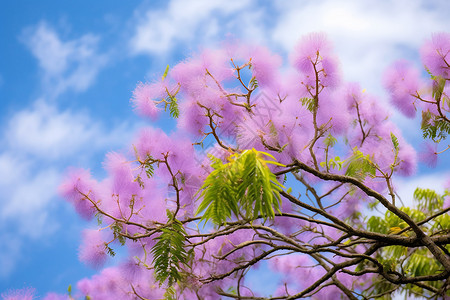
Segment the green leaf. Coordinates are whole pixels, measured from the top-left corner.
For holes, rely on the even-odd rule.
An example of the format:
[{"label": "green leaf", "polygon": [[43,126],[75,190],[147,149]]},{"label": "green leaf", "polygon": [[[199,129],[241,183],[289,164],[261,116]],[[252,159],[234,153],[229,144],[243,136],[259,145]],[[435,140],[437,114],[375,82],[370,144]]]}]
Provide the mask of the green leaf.
[{"label": "green leaf", "polygon": [[163,80],[167,77],[169,69],[169,65],[168,64],[165,70],[163,75],[162,76],[162,81],[165,81]]},{"label": "green leaf", "polygon": [[250,83],[250,89],[252,90],[256,89],[259,85],[257,79],[255,77],[251,77],[253,78],[251,79],[249,85]]},{"label": "green leaf", "polygon": [[105,249],[107,250],[108,255],[111,255],[109,256],[114,257],[116,254],[112,248],[110,247],[109,246],[106,242],[104,245],[105,245]]},{"label": "green leaf", "polygon": [[279,193],[283,187],[277,180],[276,176],[272,173],[267,165],[272,164],[284,166],[273,160],[266,160],[264,157],[274,158],[271,154],[253,149],[250,150],[245,150],[241,153],[235,153],[228,158],[229,162],[224,164],[222,161],[214,157],[210,157],[213,162],[214,171],[209,174],[201,188],[201,193],[199,197],[202,201],[197,210],[196,214],[204,212],[201,219],[206,221],[211,220],[216,224],[221,225],[234,214],[237,218],[241,210],[247,219],[255,219],[260,215],[265,219],[275,217],[275,211],[279,211],[281,200]]},{"label": "green leaf", "polygon": [[423,133],[423,137],[431,139],[436,142],[440,142],[441,140],[445,140],[450,133],[450,123],[440,117],[435,115],[428,111],[422,111],[422,119],[421,128]]},{"label": "green leaf", "polygon": [[398,139],[392,132],[390,134],[392,143],[393,143],[394,148],[397,152],[399,149],[399,144]]},{"label": "green leaf", "polygon": [[433,190],[429,189],[416,188],[416,189],[413,196],[418,206],[418,209],[422,211],[431,212],[436,212],[441,209],[443,208],[444,198],[444,196],[437,193]]},{"label": "green leaf", "polygon": [[149,178],[153,177],[155,168],[154,165],[156,162],[156,161],[152,156],[148,155],[145,160],[143,164],[143,166],[145,170],[147,177]]},{"label": "green leaf", "polygon": [[433,81],[434,79],[434,82],[432,91],[432,95],[436,102],[442,101],[441,100],[445,86],[446,81],[443,77],[439,76],[434,76]]},{"label": "green leaf", "polygon": [[151,251],[153,255],[153,262],[155,273],[155,278],[161,285],[166,283],[169,289],[178,281],[182,278],[181,272],[182,270],[182,266],[188,264],[188,254],[184,247],[186,238],[186,233],[182,224],[170,215],[170,220],[166,227],[161,228],[161,235],[155,238],[156,243],[153,247]]},{"label": "green leaf", "polygon": [[169,95],[170,101],[169,107],[170,115],[175,118],[178,118],[179,116],[179,112],[178,101],[176,97]]},{"label": "green leaf", "polygon": [[316,99],[310,98],[304,97],[306,98],[301,98],[300,101],[304,107],[305,106],[310,112],[312,112],[317,108],[317,104],[315,100]]},{"label": "green leaf", "polygon": [[376,216],[371,216],[367,222],[367,226],[370,231],[385,234],[389,233],[388,232],[388,225],[384,219],[380,217]]},{"label": "green leaf", "polygon": [[353,154],[350,158],[345,161],[344,165],[347,169],[345,175],[348,176],[354,177],[360,180],[364,180],[367,175],[370,175],[372,178],[376,173],[376,169],[375,165],[371,160],[369,155],[365,155],[360,151],[355,148]]},{"label": "green leaf", "polygon": [[328,135],[324,140],[324,144],[328,147],[334,147],[337,141],[337,140],[333,135],[329,134]]}]

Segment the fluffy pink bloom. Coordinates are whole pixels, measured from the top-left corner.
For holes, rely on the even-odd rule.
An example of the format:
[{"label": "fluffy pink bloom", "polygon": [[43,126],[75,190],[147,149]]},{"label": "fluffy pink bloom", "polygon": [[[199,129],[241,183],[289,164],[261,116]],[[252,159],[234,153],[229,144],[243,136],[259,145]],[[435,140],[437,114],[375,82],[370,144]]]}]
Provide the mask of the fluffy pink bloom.
[{"label": "fluffy pink bloom", "polygon": [[438,158],[437,151],[437,144],[435,143],[428,142],[424,143],[420,152],[419,153],[419,160],[424,163],[431,167],[436,167]]},{"label": "fluffy pink bloom", "polygon": [[[117,268],[108,268],[103,270],[100,274],[95,275],[90,279],[84,279],[77,283],[77,287],[83,295],[90,296],[91,299],[118,299],[131,300],[136,298],[131,288],[130,282],[124,277],[121,269]],[[147,276],[140,277],[139,280],[133,282],[133,286],[139,295],[148,299],[159,299],[163,298],[164,290],[155,283],[151,274],[147,274]]]},{"label": "fluffy pink bloom", "polygon": [[206,48],[200,55],[201,64],[204,69],[209,71],[210,73],[214,74],[215,79],[219,81],[219,82],[228,80],[233,77],[233,69],[230,63],[230,58],[228,55],[227,51],[221,49],[217,49],[211,50]]},{"label": "fluffy pink bloom", "polygon": [[181,103],[180,108],[181,113],[177,124],[178,128],[179,128],[197,136],[202,136],[206,124],[207,126],[209,119],[204,115],[206,114],[205,110],[201,107],[194,101],[187,101]]},{"label": "fluffy pink bloom", "polygon": [[109,152],[106,157],[105,166],[113,181],[112,192],[114,194],[129,196],[132,194],[136,194],[136,192],[139,188],[138,182],[135,182],[135,178],[132,172],[131,165],[126,157],[118,153]]},{"label": "fluffy pink bloom", "polygon": [[132,101],[138,113],[144,116],[149,117],[154,120],[158,117],[158,109],[156,106],[155,100],[159,100],[167,96],[166,87],[160,82],[155,82],[157,83],[149,84],[139,83],[133,92]]},{"label": "fluffy pink bloom", "polygon": [[343,99],[347,105],[348,109],[352,109],[355,108],[356,110],[356,104],[360,102],[362,100],[363,96],[362,90],[359,84],[360,83],[356,83],[352,82],[345,85],[343,93]]},{"label": "fluffy pink bloom", "polygon": [[439,75],[445,78],[450,79],[450,33],[446,33],[442,32],[433,35],[431,39],[425,43],[421,50],[421,56],[423,64],[428,68],[433,75]]},{"label": "fluffy pink bloom", "polygon": [[341,81],[341,73],[338,60],[333,56],[329,56],[322,58],[321,65],[323,72],[321,72],[319,77],[320,81],[324,86],[329,87],[337,87]]},{"label": "fluffy pink bloom", "polygon": [[22,289],[14,290],[10,290],[6,292],[1,294],[2,299],[5,300],[30,300],[34,299],[35,289],[33,288],[24,288]]},{"label": "fluffy pink bloom", "polygon": [[313,33],[303,37],[296,47],[294,52],[291,57],[292,64],[300,71],[304,73],[310,73],[313,68],[313,64],[320,60],[320,56],[329,55],[332,49],[331,43],[328,40],[326,34],[322,33]]},{"label": "fluffy pink bloom", "polygon": [[324,33],[313,33],[302,38],[291,57],[292,65],[305,76],[302,80],[302,84],[313,86],[315,83],[316,71],[319,77],[320,84],[326,87],[336,87],[340,82],[341,75],[337,60],[332,53],[332,46]]},{"label": "fluffy pink bloom", "polygon": [[47,300],[70,300],[69,296],[68,295],[64,295],[55,293],[49,293],[42,299]]},{"label": "fluffy pink bloom", "polygon": [[252,71],[253,75],[257,80],[260,85],[265,86],[272,86],[279,77],[278,70],[281,65],[282,61],[280,57],[269,52],[268,48],[260,47],[255,47],[251,53]]},{"label": "fluffy pink bloom", "polygon": [[414,104],[414,99],[413,97],[419,89],[420,85],[420,73],[406,61],[400,61],[395,63],[385,72],[383,82],[385,87],[390,93],[392,103],[406,116],[410,118],[414,118],[416,110]]},{"label": "fluffy pink bloom", "polygon": [[97,230],[85,229],[82,234],[82,243],[79,249],[79,259],[92,267],[97,268],[103,266],[106,261],[107,257],[105,241],[103,239],[101,231]]},{"label": "fluffy pink bloom", "polygon": [[125,279],[130,282],[134,282],[138,280],[141,276],[145,274],[144,267],[138,264],[138,262],[133,258],[129,258],[127,261],[120,266],[120,270],[124,278]]},{"label": "fluffy pink bloom", "polygon": [[352,118],[346,106],[341,103],[343,97],[341,92],[331,92],[327,90],[320,94],[319,99],[319,105],[317,113],[318,126],[328,124],[327,127],[331,127],[331,132],[339,134],[344,133],[349,127],[351,124]]},{"label": "fluffy pink bloom", "polygon": [[200,61],[191,59],[178,64],[171,70],[171,76],[176,82],[180,84],[181,88],[185,95],[195,98],[200,94],[205,87],[206,73],[205,66]]},{"label": "fluffy pink bloom", "polygon": [[401,175],[405,176],[409,176],[413,175],[416,171],[417,167],[417,154],[414,148],[410,145],[405,142],[407,141],[403,141],[403,142],[400,146],[398,157],[400,161],[400,163],[398,167],[398,173]]},{"label": "fluffy pink bloom", "polygon": [[73,204],[77,212],[84,218],[89,220],[94,216],[95,210],[93,203],[86,199],[85,195],[89,196],[92,201],[96,202],[100,199],[97,194],[97,182],[91,178],[90,172],[88,170],[78,169],[70,169],[65,179],[59,187],[59,194],[67,200]]},{"label": "fluffy pink bloom", "polygon": [[145,160],[149,154],[151,156],[154,158],[162,158],[162,153],[166,150],[160,145],[166,145],[168,138],[166,134],[160,129],[150,128],[143,128],[139,133],[136,139],[133,144],[136,149],[138,155],[141,160]]}]

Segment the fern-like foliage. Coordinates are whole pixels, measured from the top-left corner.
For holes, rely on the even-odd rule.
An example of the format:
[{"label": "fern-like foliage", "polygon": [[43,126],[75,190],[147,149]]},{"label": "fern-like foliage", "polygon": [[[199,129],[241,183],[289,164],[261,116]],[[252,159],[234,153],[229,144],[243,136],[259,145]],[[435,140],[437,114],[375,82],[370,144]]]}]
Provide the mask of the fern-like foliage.
[{"label": "fern-like foliage", "polygon": [[170,115],[174,118],[178,118],[180,113],[179,109],[178,102],[177,98],[174,96],[169,95],[170,102],[169,103],[169,107]]},{"label": "fern-like foliage", "polygon": [[346,167],[346,171],[345,175],[349,176],[354,177],[360,180],[364,180],[366,176],[375,176],[376,172],[376,167],[374,163],[371,159],[369,155],[365,155],[360,151],[355,148],[353,154],[350,158],[345,161],[344,167]]},{"label": "fern-like foliage", "polygon": [[424,211],[431,212],[435,212],[440,209],[442,208],[444,201],[444,196],[437,193],[433,190],[429,189],[416,188],[414,192],[414,199],[417,203],[418,207],[419,210]]},{"label": "fern-like foliage", "polygon": [[[377,252],[377,260],[382,264],[385,271],[391,271],[399,273],[409,277],[416,277],[437,274],[442,271],[442,266],[425,247],[409,248],[398,245],[393,245],[384,247]],[[450,232],[450,215],[444,212],[444,197],[449,193],[440,194],[433,190],[427,189],[417,188],[414,193],[414,198],[417,208],[403,207],[399,208],[407,214],[417,223],[425,220],[432,213],[441,213],[441,214],[421,225],[423,231],[431,235],[445,234]],[[414,234],[411,230],[407,231],[408,224],[390,211],[386,211],[384,217],[376,216],[370,217],[367,222],[367,229],[371,231],[386,234],[401,234],[406,236],[410,236]],[[377,295],[381,295],[395,287],[381,278],[375,280],[373,286],[370,296]],[[402,288],[406,295],[411,296],[415,293],[427,293],[419,286],[406,286]],[[427,284],[434,288],[438,289],[442,288],[444,281],[430,281]],[[359,265],[357,270],[362,270],[367,267],[374,267],[366,262]],[[448,253],[450,250],[450,245],[442,246],[443,251]],[[375,299],[391,299],[389,298],[378,297]]]},{"label": "fern-like foliage", "polygon": [[[267,153],[253,149],[234,154],[228,158],[229,163],[223,163],[220,159],[210,156],[213,162],[212,166],[214,169],[207,178],[200,190],[202,201],[197,211],[198,214],[204,211],[202,219],[206,221],[211,220],[216,224],[221,225],[234,214],[237,218],[242,213],[246,219],[251,220],[261,216],[265,219],[275,217],[275,211],[279,211],[281,203],[281,198],[279,194],[283,187],[277,180],[276,176],[269,169],[268,164],[282,165],[276,162],[274,157]],[[266,160],[264,157],[272,158],[273,160]]]},{"label": "fern-like foliage", "polygon": [[155,278],[161,285],[167,283],[168,288],[172,287],[175,283],[181,279],[181,267],[189,262],[189,256],[184,246],[186,233],[181,222],[174,218],[172,214],[168,211],[169,222],[165,227],[161,229],[161,235],[154,239],[157,241],[151,251],[154,257],[153,261],[155,273],[156,274]]},{"label": "fern-like foliage", "polygon": [[440,142],[441,140],[445,140],[450,133],[450,123],[446,121],[440,117],[435,115],[428,111],[422,111],[422,119],[421,128],[423,133],[423,137],[431,139],[436,142]]},{"label": "fern-like foliage", "polygon": [[311,112],[312,112],[317,109],[317,102],[314,98],[310,98],[304,97],[306,98],[301,98],[300,101],[304,107],[305,107]]}]

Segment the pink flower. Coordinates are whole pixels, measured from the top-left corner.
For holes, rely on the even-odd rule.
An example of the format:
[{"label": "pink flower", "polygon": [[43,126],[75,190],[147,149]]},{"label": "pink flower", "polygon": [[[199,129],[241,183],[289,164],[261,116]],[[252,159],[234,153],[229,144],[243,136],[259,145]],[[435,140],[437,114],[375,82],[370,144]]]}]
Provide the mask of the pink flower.
[{"label": "pink flower", "polygon": [[420,84],[419,72],[406,61],[398,61],[391,66],[384,74],[384,86],[390,93],[392,103],[407,117],[412,118],[415,116],[416,110],[414,104],[414,100],[413,96],[418,92]]},{"label": "pink flower", "polygon": [[322,33],[313,33],[306,36],[304,36],[298,44],[291,58],[293,65],[300,71],[304,73],[310,73],[313,69],[313,64],[321,58],[319,57],[325,55],[330,54],[332,47],[330,43],[327,38],[326,34]]},{"label": "pink flower", "polygon": [[413,175],[416,171],[417,163],[417,155],[415,149],[410,145],[405,142],[407,141],[403,141],[400,145],[400,147],[398,155],[398,159],[400,160],[400,165],[399,163],[398,170],[399,174],[405,176],[409,176]]},{"label": "pink flower", "polygon": [[423,64],[428,68],[433,75],[438,75],[448,79],[450,79],[450,33],[445,33],[443,32],[434,34],[431,39],[425,43],[421,50],[421,56]]},{"label": "pink flower", "polygon": [[423,144],[421,151],[419,153],[419,160],[424,163],[431,167],[436,167],[438,158],[437,151],[437,144],[435,143],[428,142]]},{"label": "pink flower", "polygon": [[277,55],[270,53],[268,49],[262,47],[258,47],[253,50],[251,54],[252,68],[252,72],[255,77],[260,85],[266,86],[270,86],[274,84],[277,78],[279,78],[278,70],[282,63],[281,58]]},{"label": "pink flower", "polygon": [[[88,220],[94,217],[95,209],[91,201],[97,202],[98,198],[96,192],[97,186],[97,182],[91,178],[90,172],[88,170],[78,169],[71,169],[68,173],[66,178],[59,187],[59,194],[67,200],[73,204],[77,212],[84,218]],[[85,197],[88,196],[90,200],[89,200]]]},{"label": "pink flower", "polygon": [[22,289],[14,290],[10,290],[6,292],[1,294],[2,299],[5,300],[31,300],[34,298],[35,290],[34,288],[24,288]]},{"label": "pink flower", "polygon": [[82,243],[79,249],[79,259],[84,262],[93,267],[96,268],[103,266],[106,261],[107,257],[105,241],[103,239],[102,234],[99,230],[95,230],[85,229],[82,234]]},{"label": "pink flower", "polygon": [[149,117],[154,120],[158,117],[158,109],[156,106],[155,100],[167,97],[166,91],[166,87],[160,82],[149,84],[139,83],[133,93],[132,101],[137,111],[144,116]]},{"label": "pink flower", "polygon": [[205,115],[206,114],[205,110],[201,107],[194,101],[188,101],[181,103],[180,108],[181,112],[180,117],[177,124],[179,128],[184,130],[197,136],[202,136],[205,125],[207,125],[209,120]]},{"label": "pink flower", "polygon": [[335,88],[340,82],[340,72],[337,59],[333,56],[331,44],[324,33],[314,33],[302,38],[291,57],[292,64],[298,71],[304,75],[302,82],[306,85],[314,85],[315,83],[316,73],[322,86]]},{"label": "pink flower", "polygon": [[165,150],[164,147],[168,142],[168,137],[161,129],[157,129],[148,127],[142,129],[139,133],[137,138],[133,144],[137,151],[140,160],[145,160],[149,154],[151,156],[154,158],[160,159],[162,158],[162,154]]},{"label": "pink flower", "polygon": [[68,295],[64,295],[55,293],[48,293],[44,298],[44,300],[70,300],[69,296]]}]

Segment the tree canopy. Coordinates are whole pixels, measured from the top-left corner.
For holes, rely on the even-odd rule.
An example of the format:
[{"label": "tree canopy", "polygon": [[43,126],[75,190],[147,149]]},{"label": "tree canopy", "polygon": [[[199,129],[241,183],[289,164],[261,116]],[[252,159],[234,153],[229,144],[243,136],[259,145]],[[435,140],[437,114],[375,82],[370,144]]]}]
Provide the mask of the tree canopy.
[{"label": "tree canopy", "polygon": [[[415,204],[405,207],[397,192],[396,181],[400,176],[411,176],[416,170],[419,156],[391,119],[387,103],[366,92],[356,83],[345,82],[331,44],[324,34],[311,34],[302,38],[286,62],[265,47],[235,43],[216,49],[207,49],[166,70],[157,81],[137,84],[132,101],[138,113],[153,120],[165,113],[173,117],[176,127],[170,134],[150,126],[142,129],[126,153],[111,152],[106,156],[105,167],[109,175],[103,180],[93,179],[87,170],[71,169],[59,191],[84,218],[98,220],[98,229],[85,229],[79,259],[95,267],[101,267],[117,247],[126,246],[128,255],[126,260],[78,283],[76,292],[69,291],[70,297],[92,299],[273,299],[347,299],[390,299],[391,295],[398,292],[435,299],[450,297],[450,179],[444,193],[418,187],[411,197]],[[411,119],[420,114],[426,153],[419,154],[420,159],[433,166],[449,147],[443,146],[450,130],[450,33],[441,33],[434,36],[420,48],[424,71],[417,70],[408,61],[399,61],[385,72],[383,82],[391,97],[390,103]],[[279,287],[272,291],[254,290],[249,275],[259,272],[271,272]]]}]

